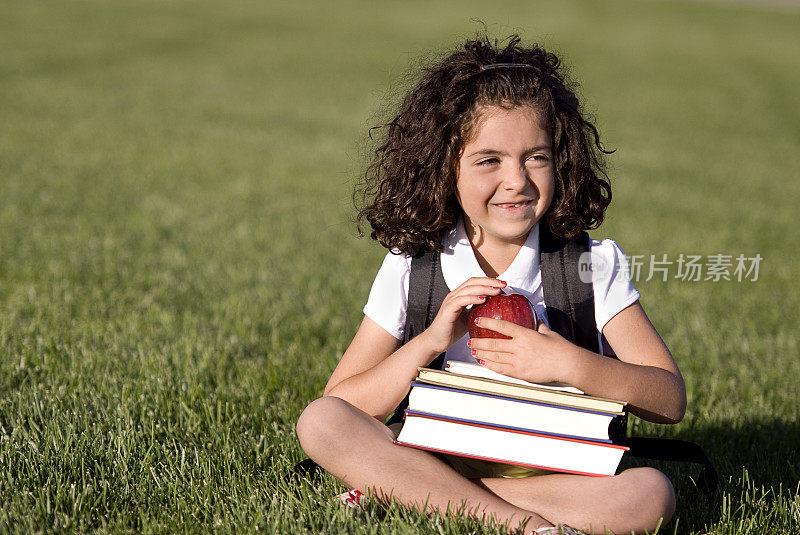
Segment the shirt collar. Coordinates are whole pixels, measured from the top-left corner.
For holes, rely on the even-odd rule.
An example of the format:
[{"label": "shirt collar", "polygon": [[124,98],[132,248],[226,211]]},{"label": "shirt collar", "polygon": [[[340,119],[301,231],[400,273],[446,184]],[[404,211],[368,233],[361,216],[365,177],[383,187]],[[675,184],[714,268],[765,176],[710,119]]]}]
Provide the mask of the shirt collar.
[{"label": "shirt collar", "polygon": [[[441,256],[441,262],[443,275],[448,287],[452,290],[456,288],[471,277],[486,277],[478,262],[468,238],[462,217],[456,223],[445,236],[443,242],[444,250]],[[525,242],[509,267],[498,278],[507,282],[509,287],[517,292],[529,295],[534,293],[541,285],[541,278],[539,266],[539,230],[538,223],[532,227]]]}]

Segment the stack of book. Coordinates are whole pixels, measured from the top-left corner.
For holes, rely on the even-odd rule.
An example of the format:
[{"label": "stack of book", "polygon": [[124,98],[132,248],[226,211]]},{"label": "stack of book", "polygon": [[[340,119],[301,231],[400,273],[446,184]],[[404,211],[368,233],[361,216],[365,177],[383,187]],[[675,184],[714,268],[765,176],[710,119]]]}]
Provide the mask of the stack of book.
[{"label": "stack of book", "polygon": [[624,402],[589,396],[575,388],[564,385],[538,385],[499,374],[478,365],[449,361],[445,370],[420,368],[411,389],[403,427],[396,440],[397,444],[438,452],[504,463],[578,474],[602,476],[613,475],[627,447],[613,443],[612,439],[623,426]]}]

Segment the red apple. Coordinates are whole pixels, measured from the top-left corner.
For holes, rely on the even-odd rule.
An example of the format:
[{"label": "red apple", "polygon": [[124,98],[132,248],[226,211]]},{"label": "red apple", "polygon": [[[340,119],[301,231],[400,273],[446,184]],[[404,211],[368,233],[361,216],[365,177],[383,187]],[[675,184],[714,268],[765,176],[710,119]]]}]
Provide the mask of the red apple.
[{"label": "red apple", "polygon": [[509,339],[511,338],[492,330],[486,329],[475,325],[475,318],[486,317],[505,320],[535,330],[538,326],[536,316],[529,301],[525,296],[518,294],[501,294],[496,296],[489,296],[484,303],[473,306],[468,315],[468,326],[470,338],[490,338]]}]

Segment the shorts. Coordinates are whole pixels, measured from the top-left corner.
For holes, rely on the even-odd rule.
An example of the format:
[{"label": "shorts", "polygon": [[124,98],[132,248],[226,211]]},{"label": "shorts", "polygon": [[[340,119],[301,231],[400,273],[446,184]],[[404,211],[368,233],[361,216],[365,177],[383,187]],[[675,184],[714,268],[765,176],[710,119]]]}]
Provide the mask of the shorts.
[{"label": "shorts", "polygon": [[[549,470],[489,461],[467,457],[450,454],[438,453],[433,453],[438,457],[444,461],[465,478],[471,479],[490,478],[518,478],[531,477],[555,473]],[[390,425],[389,429],[393,431],[396,437],[399,433],[403,424],[399,422]]]}]

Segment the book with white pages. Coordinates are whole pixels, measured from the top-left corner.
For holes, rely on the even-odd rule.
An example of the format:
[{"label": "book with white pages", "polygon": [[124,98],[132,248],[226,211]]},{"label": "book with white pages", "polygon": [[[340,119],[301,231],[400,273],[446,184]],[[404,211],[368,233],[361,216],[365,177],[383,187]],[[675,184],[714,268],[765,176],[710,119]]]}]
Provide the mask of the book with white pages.
[{"label": "book with white pages", "polygon": [[414,381],[409,396],[408,408],[419,412],[498,425],[517,427],[560,436],[610,442],[613,435],[622,425],[623,413],[610,413],[570,407],[560,405],[520,399],[493,394],[465,390]]}]

